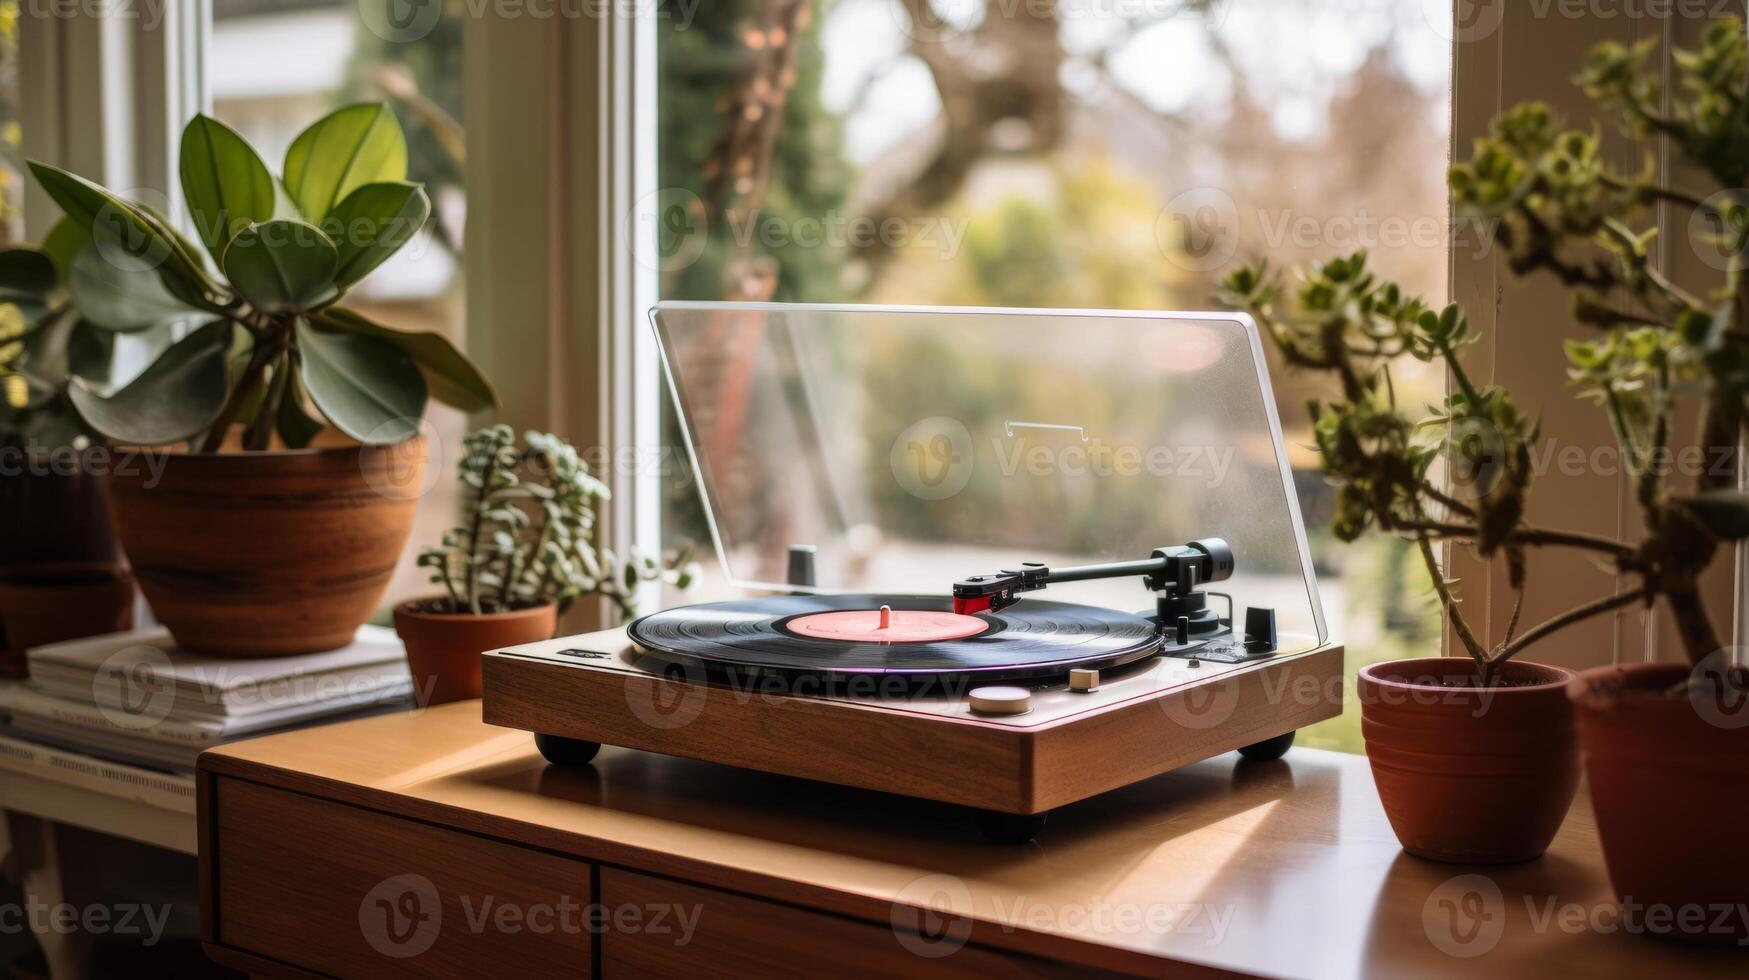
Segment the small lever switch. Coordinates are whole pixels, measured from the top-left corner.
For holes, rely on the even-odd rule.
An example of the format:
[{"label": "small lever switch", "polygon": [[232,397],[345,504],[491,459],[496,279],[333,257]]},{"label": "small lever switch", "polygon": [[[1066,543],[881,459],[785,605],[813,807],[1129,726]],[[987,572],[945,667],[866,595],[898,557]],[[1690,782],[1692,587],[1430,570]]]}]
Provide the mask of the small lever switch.
[{"label": "small lever switch", "polygon": [[1273,608],[1263,607],[1247,607],[1245,617],[1245,639],[1247,652],[1260,653],[1275,652],[1278,644],[1276,612]]}]

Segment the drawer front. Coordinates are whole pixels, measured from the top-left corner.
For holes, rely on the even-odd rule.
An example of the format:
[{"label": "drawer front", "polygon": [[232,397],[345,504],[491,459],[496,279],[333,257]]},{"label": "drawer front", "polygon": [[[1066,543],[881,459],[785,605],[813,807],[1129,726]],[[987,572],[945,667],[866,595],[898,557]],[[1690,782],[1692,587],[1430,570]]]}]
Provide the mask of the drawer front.
[{"label": "drawer front", "polygon": [[469,978],[501,974],[511,963],[526,977],[586,976],[592,959],[587,908],[591,903],[590,865],[371,811],[231,779],[218,779],[214,792],[213,920],[218,944],[337,976],[409,976]]},{"label": "drawer front", "polygon": [[683,883],[604,867],[599,881],[607,928],[599,937],[603,980],[642,978],[794,977],[799,978],[927,975],[933,977],[1044,977],[1093,975],[1064,965],[964,944],[945,955],[934,955],[947,947],[911,933]]}]

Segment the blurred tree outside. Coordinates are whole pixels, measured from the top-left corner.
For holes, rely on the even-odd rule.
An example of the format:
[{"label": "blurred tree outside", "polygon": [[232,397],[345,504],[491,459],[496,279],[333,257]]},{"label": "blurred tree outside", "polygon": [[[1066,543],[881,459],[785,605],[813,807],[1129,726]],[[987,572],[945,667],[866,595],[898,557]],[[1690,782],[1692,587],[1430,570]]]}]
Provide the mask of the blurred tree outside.
[{"label": "blurred tree outside", "polygon": [[[1449,237],[1444,176],[1449,140],[1449,47],[1437,2],[1376,0],[1334,6],[1314,0],[1163,0],[1126,5],[1064,0],[1017,5],[985,0],[736,0],[698,9],[698,21],[659,20],[661,183],[706,229],[708,245],[696,263],[664,273],[666,298],[1157,309],[1204,309],[1230,264],[1259,254],[1285,266],[1340,249],[1369,248],[1379,269],[1444,302]],[[1355,649],[1397,656],[1438,642],[1437,611],[1424,601],[1429,585],[1389,540],[1340,550],[1322,529],[1330,497],[1311,455],[1304,404],[1318,389],[1274,364],[1273,378],[1329,611]],[[902,222],[907,234],[801,244],[733,233],[751,222],[785,225],[832,212],[844,223]],[[708,531],[688,489],[673,493],[665,524],[675,536],[703,537]],[[1408,370],[1405,382],[1430,399],[1442,393],[1443,378]],[[1356,732],[1331,729],[1310,741],[1358,749]],[[926,364],[927,350],[894,352],[895,363]],[[954,384],[924,373],[891,384]]]},{"label": "blurred tree outside", "polygon": [[22,204],[24,192],[23,169],[20,147],[22,135],[19,119],[19,80],[18,76],[20,0],[0,0],[0,247],[17,241],[22,228]]},{"label": "blurred tree outside", "polygon": [[467,0],[444,0],[444,10],[416,45],[386,40],[368,30],[355,31],[356,45],[346,71],[342,101],[388,100],[408,137],[409,180],[423,182],[434,203],[429,225],[439,243],[452,254],[461,254],[465,216],[463,204],[465,149],[463,138],[463,30],[468,8]]}]

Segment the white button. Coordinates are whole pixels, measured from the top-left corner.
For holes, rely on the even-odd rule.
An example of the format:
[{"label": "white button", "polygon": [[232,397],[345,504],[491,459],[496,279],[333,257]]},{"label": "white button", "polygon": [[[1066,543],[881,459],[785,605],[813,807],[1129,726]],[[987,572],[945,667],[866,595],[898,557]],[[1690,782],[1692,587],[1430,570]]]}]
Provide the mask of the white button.
[{"label": "white button", "polygon": [[972,711],[983,714],[1000,715],[1016,715],[1025,713],[1030,710],[1030,693],[1026,688],[998,686],[973,689],[969,695]]},{"label": "white button", "polygon": [[1100,683],[1100,671],[1088,669],[1074,669],[1069,672],[1069,686],[1072,691],[1086,693],[1098,690]]}]

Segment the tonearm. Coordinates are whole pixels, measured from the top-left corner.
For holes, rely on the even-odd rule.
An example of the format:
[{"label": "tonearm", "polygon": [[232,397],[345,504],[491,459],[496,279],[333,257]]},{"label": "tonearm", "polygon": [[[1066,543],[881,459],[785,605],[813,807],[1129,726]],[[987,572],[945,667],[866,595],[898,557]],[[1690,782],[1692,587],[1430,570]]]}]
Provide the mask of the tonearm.
[{"label": "tonearm", "polygon": [[1198,587],[1227,579],[1233,574],[1235,563],[1231,547],[1221,538],[1204,538],[1182,545],[1155,549],[1150,558],[1144,560],[1055,568],[1039,563],[1024,563],[1018,568],[963,579],[953,586],[954,611],[964,615],[1001,610],[1017,602],[1023,593],[1059,583],[1134,576],[1142,577],[1147,588],[1156,593],[1158,622],[1171,626],[1186,618],[1190,632],[1202,633],[1219,627],[1219,620]]}]

